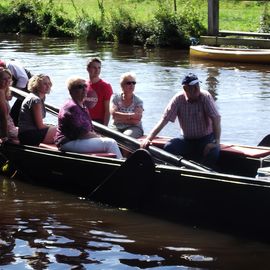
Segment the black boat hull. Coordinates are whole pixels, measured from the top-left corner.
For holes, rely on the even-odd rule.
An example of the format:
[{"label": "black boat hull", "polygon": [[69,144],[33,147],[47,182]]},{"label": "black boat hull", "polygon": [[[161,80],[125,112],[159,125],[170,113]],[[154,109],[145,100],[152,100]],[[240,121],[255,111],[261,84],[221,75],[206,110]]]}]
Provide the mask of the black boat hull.
[{"label": "black boat hull", "polygon": [[[245,232],[252,235],[268,231],[270,224],[268,217],[270,210],[270,182],[266,180],[259,180],[255,178],[212,172],[199,171],[168,165],[155,164],[150,161],[147,154],[141,153],[137,155],[134,162],[126,163],[126,161],[113,158],[99,157],[71,153],[67,153],[35,147],[18,145],[6,143],[2,145],[1,152],[20,173],[20,178],[39,185],[44,185],[71,191],[94,200],[104,202],[108,204],[132,208],[141,212],[167,218],[171,220],[191,223],[197,226],[209,226],[232,231]],[[98,193],[92,195],[98,187]]]}]

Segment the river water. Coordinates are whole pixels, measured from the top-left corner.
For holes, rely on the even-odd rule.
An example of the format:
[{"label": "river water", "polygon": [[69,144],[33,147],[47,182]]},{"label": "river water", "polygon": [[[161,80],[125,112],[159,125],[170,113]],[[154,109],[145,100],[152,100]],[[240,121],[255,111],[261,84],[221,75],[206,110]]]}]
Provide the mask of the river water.
[{"label": "river water", "polygon": [[[26,184],[17,179],[0,178],[0,269],[163,269],[269,269],[270,264],[269,259],[270,245],[264,242],[218,232],[181,224],[175,224],[152,217],[142,215],[121,209],[117,209],[97,204],[76,196]],[[86,65],[87,57],[98,56],[103,60],[102,69],[102,77],[111,83],[115,93],[120,90],[119,83],[120,74],[127,71],[134,71],[137,75],[136,93],[144,100],[145,113],[142,119],[146,134],[159,119],[166,105],[172,96],[180,90],[182,76],[191,71],[199,76],[202,88],[209,90],[213,93],[222,116],[222,141],[256,145],[270,130],[269,110],[270,87],[269,70],[267,65],[255,65],[199,61],[190,60],[187,51],[164,49],[146,50],[140,47],[118,46],[107,43],[98,44],[79,40],[45,39],[34,37],[24,37],[13,35],[0,35],[0,59],[18,59],[33,73],[45,73],[51,76],[53,83],[53,89],[46,102],[59,107],[69,95],[64,82],[69,76],[78,75],[87,78]],[[175,136],[179,134],[178,123],[167,125],[161,134]],[[48,116],[47,121],[56,123],[54,116]]]}]

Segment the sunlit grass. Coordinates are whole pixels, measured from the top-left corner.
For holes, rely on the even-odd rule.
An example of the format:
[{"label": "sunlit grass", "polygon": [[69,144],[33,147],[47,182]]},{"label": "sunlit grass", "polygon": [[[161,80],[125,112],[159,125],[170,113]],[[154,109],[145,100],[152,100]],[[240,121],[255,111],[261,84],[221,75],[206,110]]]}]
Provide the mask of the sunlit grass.
[{"label": "sunlit grass", "polygon": [[265,7],[269,3],[260,1],[220,1],[219,24],[219,28],[222,30],[228,30],[241,31],[254,32],[258,31],[260,23],[260,18],[264,11]]},{"label": "sunlit grass", "polygon": [[[137,21],[147,22],[151,20],[159,7],[159,2],[167,2],[173,11],[174,7],[174,0],[102,0],[52,0],[55,5],[59,5],[68,13],[70,18],[74,18],[77,16],[82,16],[87,15],[91,18],[100,18],[101,14],[98,4],[98,2],[103,2],[105,12],[105,16],[110,17],[112,13],[116,11],[120,8],[128,9],[132,15],[134,14]],[[258,31],[260,21],[260,17],[262,14],[266,5],[269,5],[267,1],[246,1],[224,0],[220,0],[219,3],[220,8],[219,17],[219,26],[220,30],[249,31]],[[203,22],[206,28],[207,26],[207,22],[208,0],[188,0],[189,2],[193,2],[200,11],[203,18]],[[180,11],[183,6],[187,3],[187,0],[177,0],[177,10]],[[12,1],[13,0],[1,0],[1,4],[3,5]],[[45,2],[50,0],[41,0]],[[73,3],[74,3],[76,8],[75,9]]]},{"label": "sunlit grass", "polygon": [[[152,0],[140,1],[118,0],[103,0],[103,4],[106,16],[110,16],[112,12],[114,12],[120,8],[124,8],[130,10],[130,14],[135,14],[138,21],[146,21],[154,17],[152,16],[158,8],[158,1]],[[98,0],[74,0],[75,5],[76,9],[75,9],[71,0],[58,0],[53,3],[60,5],[68,13],[69,13],[72,18],[75,18],[79,13],[80,17],[84,12],[91,17],[95,18],[99,18],[101,14],[98,4]],[[76,10],[79,12],[77,14]]]},{"label": "sunlit grass", "polygon": [[[219,17],[219,26],[221,30],[258,31],[260,21],[260,17],[262,14],[266,5],[268,5],[267,1],[232,1],[220,0],[219,4],[220,8]],[[121,7],[130,9],[131,13],[136,15],[137,21],[146,21],[152,18],[154,13],[159,9],[158,0],[103,0],[106,16],[110,16],[111,13]],[[76,0],[75,2],[80,12],[82,9],[91,17],[96,17],[100,16],[100,11],[98,5],[98,0]],[[193,1],[199,9],[204,19],[203,21],[206,27],[207,25],[208,0],[197,0]],[[72,1],[68,0],[59,0],[55,3],[61,4],[64,9],[73,17],[75,17],[76,13],[72,5]],[[186,0],[177,0],[177,10],[181,10],[182,6],[186,3]],[[173,0],[163,0],[168,2],[173,11]]]}]

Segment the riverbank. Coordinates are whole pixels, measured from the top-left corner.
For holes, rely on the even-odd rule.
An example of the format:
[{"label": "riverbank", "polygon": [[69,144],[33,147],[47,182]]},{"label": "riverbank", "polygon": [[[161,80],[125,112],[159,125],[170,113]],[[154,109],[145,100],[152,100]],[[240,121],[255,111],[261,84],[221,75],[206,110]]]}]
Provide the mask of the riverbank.
[{"label": "riverbank", "polygon": [[[2,0],[0,6],[0,32],[25,33],[48,37],[77,37],[90,39],[100,41],[105,41],[118,42],[123,44],[140,45],[147,47],[171,47],[184,49],[189,47],[192,38],[197,38],[207,33],[207,1],[201,0],[195,0],[187,1],[181,0],[175,1],[156,1],[152,0],[144,1],[140,0],[134,1],[112,0],[102,1],[104,0],[91,1],[83,0],[69,1],[61,0],[57,1],[51,0],[38,1],[34,0],[26,0],[14,1]],[[241,2],[231,1],[220,1],[220,29],[243,31],[269,31],[267,9],[268,3],[257,1],[245,1]]]}]

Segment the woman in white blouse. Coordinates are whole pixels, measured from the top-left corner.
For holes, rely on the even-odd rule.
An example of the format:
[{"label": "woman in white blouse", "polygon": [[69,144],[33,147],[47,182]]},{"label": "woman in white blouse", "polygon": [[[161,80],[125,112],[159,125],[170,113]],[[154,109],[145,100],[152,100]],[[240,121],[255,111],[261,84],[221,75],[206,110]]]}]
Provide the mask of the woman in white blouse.
[{"label": "woman in white blouse", "polygon": [[121,75],[120,80],[120,85],[123,93],[115,94],[113,95],[110,102],[110,112],[112,116],[113,120],[113,128],[129,136],[136,138],[143,136],[142,117],[144,109],[143,108],[143,101],[137,96],[134,93],[136,82],[136,76],[133,72],[128,72]]}]

